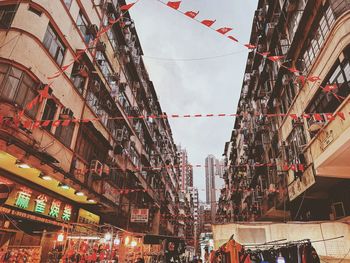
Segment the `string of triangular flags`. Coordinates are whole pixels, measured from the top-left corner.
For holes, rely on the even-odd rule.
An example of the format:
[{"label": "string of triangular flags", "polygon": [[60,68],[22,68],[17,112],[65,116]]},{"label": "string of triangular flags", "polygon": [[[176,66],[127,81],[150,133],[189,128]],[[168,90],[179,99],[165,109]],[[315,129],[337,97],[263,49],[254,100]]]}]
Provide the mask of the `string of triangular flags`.
[{"label": "string of triangular flags", "polygon": [[[286,114],[264,114],[259,112],[255,113],[250,113],[246,112],[239,114],[233,113],[211,114],[173,114],[151,115],[127,116],[128,119],[144,119],[148,120],[155,119],[176,119],[183,118],[187,119],[192,118],[198,119],[199,118],[210,118],[237,117],[246,117],[251,116],[271,118],[280,117],[289,117],[293,120],[307,119],[313,119],[317,122],[321,122],[332,121],[338,117],[343,120],[347,119],[347,114],[350,114],[345,112],[340,111],[335,113],[308,113],[296,114],[292,113]],[[4,116],[0,115],[0,124],[7,126],[16,127],[22,127],[26,129],[31,130],[42,127],[47,127],[51,125],[53,127],[64,126],[62,127],[68,126],[72,123],[85,123],[97,121],[101,121],[103,119],[101,118],[69,119],[49,120],[27,120],[23,121],[16,117]],[[39,96],[35,99],[36,103],[42,102],[43,98],[48,97],[47,91],[43,90]],[[109,117],[108,120],[124,120],[124,117]],[[28,109],[32,109],[33,105],[32,103]]]},{"label": "string of triangular flags", "polygon": [[[318,76],[303,76],[301,71],[293,67],[288,67],[282,64],[290,61],[282,61],[286,56],[272,55],[271,56],[270,52],[257,52],[257,46],[250,43],[243,43],[239,41],[236,37],[227,34],[234,29],[231,27],[222,27],[217,29],[211,28],[217,20],[208,19],[200,20],[196,18],[200,11],[184,11],[180,10],[180,8],[182,1],[168,1],[167,3],[160,0],[156,0],[159,2],[181,13],[187,17],[215,31],[221,35],[226,37],[230,40],[240,44],[245,47],[249,50],[255,50],[255,52],[264,58],[268,60],[274,62],[281,62],[280,66],[286,69],[290,72],[297,76],[297,78],[303,85],[307,82],[310,82],[320,84],[322,79]],[[326,87],[318,86],[325,92],[330,93],[339,101],[344,100],[345,98],[335,93],[337,89],[337,84],[336,83],[329,85],[324,86]]]},{"label": "string of triangular flags", "polygon": [[[144,166],[134,167],[134,169],[127,169],[132,172],[151,171],[160,171],[161,169],[184,168],[207,168],[207,165],[199,164],[191,165],[193,164],[183,165],[173,164],[175,165],[168,165],[148,166]],[[233,167],[238,168],[247,168],[270,167],[275,167],[279,166],[275,163],[269,162],[271,163],[260,163],[249,163],[237,165],[232,164],[228,165],[221,164],[219,165],[212,165],[217,168],[222,167],[229,168]],[[84,174],[88,173],[93,172],[101,173],[105,171],[108,173],[112,170],[122,170],[122,168],[112,168],[107,168],[109,169],[104,168],[98,169],[80,168],[74,170],[74,173],[79,174]],[[300,171],[304,172],[305,168],[303,164],[289,163],[291,164],[285,163],[278,164],[284,172],[289,170],[296,171]]]},{"label": "string of triangular flags", "polygon": [[[17,117],[19,120],[23,117],[26,110],[30,110],[34,108],[37,104],[42,102],[44,99],[49,97],[49,89],[57,78],[64,74],[73,64],[81,58],[83,54],[87,52],[90,48],[88,44],[85,44],[85,48],[81,50],[77,50],[76,54],[72,60],[67,64],[60,67],[60,70],[47,77],[49,84],[46,84],[36,97],[32,100],[26,104],[23,110],[19,112]],[[133,3],[128,4],[120,6],[121,15],[115,19],[110,19],[108,25],[101,28],[97,34],[95,38],[90,45],[93,47],[97,44],[100,38],[111,29],[113,25],[119,22],[123,17],[134,5],[141,0],[138,0]]]}]

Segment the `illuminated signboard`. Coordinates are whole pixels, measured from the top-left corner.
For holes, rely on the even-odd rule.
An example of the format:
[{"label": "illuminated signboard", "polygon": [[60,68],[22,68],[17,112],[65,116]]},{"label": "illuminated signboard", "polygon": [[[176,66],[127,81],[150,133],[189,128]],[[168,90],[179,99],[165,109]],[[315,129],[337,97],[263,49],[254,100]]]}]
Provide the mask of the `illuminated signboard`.
[{"label": "illuminated signboard", "polygon": [[35,191],[17,184],[14,184],[15,186],[5,203],[6,205],[11,206],[38,214],[46,216],[59,221],[68,222],[71,220],[73,212],[73,208],[72,206],[61,201],[44,194]]},{"label": "illuminated signboard", "polygon": [[137,223],[148,223],[149,211],[149,209],[132,209],[131,211],[131,215],[130,222]]}]

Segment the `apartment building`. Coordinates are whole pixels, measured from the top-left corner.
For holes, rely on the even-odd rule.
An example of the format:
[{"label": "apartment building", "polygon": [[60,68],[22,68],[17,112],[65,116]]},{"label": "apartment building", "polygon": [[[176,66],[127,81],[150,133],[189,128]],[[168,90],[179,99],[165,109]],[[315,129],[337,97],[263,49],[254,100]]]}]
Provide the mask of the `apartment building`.
[{"label": "apartment building", "polygon": [[230,140],[226,143],[224,152],[226,169],[224,174],[225,186],[221,192],[217,216],[222,222],[265,220],[276,221],[299,220],[346,220],[350,214],[350,182],[348,162],[348,146],[350,139],[350,119],[347,115],[349,111],[350,47],[350,1],[334,0],[319,1],[315,0],[280,0],[270,1],[260,0],[254,17],[250,39],[251,49],[248,56],[237,112],[241,116],[236,118]]},{"label": "apartment building", "polygon": [[[133,21],[128,12],[104,34],[100,35],[101,31],[122,16],[120,8],[126,2],[113,0],[99,1],[61,0],[53,1],[38,0],[34,1],[0,1],[0,115],[2,121],[0,125],[0,160],[1,182],[9,187],[10,196],[0,212],[11,215],[11,224],[1,218],[2,227],[8,228],[1,242],[10,241],[12,245],[32,245],[45,244],[49,250],[55,235],[48,235],[44,241],[42,231],[53,233],[74,223],[108,224],[132,231],[168,235],[177,235],[177,224],[163,218],[163,214],[178,214],[178,184],[177,151],[167,119],[149,118],[163,114],[155,89],[142,60],[142,50]],[[141,224],[130,221],[130,214],[135,209],[146,209],[148,216]],[[45,87],[49,87],[49,95],[30,107],[26,107]],[[31,230],[30,235],[15,231],[15,225],[27,230]],[[24,109],[24,114],[18,123],[13,123]],[[145,118],[136,118],[141,115]]]}]

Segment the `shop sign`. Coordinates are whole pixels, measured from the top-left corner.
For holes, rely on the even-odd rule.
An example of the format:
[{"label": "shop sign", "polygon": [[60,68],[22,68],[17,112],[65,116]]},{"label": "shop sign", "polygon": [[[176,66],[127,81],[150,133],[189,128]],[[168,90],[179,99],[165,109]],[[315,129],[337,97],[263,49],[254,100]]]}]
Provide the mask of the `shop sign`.
[{"label": "shop sign", "polygon": [[49,219],[43,217],[37,216],[27,213],[19,211],[4,207],[0,207],[0,213],[3,213],[28,219],[35,221],[41,222],[43,223],[55,225],[63,227],[67,227],[67,224],[61,223],[60,222]]},{"label": "shop sign", "polygon": [[72,206],[61,201],[44,194],[37,192],[25,187],[17,186],[12,190],[5,204],[21,209],[50,217],[56,220],[69,222],[71,219],[73,210]]},{"label": "shop sign", "polygon": [[85,224],[91,224],[98,225],[100,221],[100,216],[99,216],[88,211],[84,209],[79,209],[78,216],[78,223]]},{"label": "shop sign", "polygon": [[289,200],[291,201],[298,197],[298,196],[304,192],[314,184],[315,184],[315,179],[314,175],[313,166],[311,166],[306,169],[301,178],[301,179],[294,180],[294,171],[290,170],[289,169],[288,180],[288,190]]},{"label": "shop sign", "polygon": [[149,209],[131,209],[131,215],[130,222],[135,223],[148,223],[149,211]]},{"label": "shop sign", "polygon": [[0,205],[4,204],[8,198],[10,193],[10,189],[8,185],[6,184],[0,183]]}]

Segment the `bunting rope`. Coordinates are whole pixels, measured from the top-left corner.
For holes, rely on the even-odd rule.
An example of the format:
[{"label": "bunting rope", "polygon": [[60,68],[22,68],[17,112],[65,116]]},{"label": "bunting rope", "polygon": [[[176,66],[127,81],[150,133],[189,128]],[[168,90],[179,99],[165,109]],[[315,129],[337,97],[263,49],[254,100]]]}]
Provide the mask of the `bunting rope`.
[{"label": "bunting rope", "polygon": [[109,19],[107,26],[101,28],[97,34],[95,39],[94,39],[91,44],[90,48],[88,44],[85,44],[85,49],[77,51],[72,61],[67,64],[60,67],[60,70],[54,73],[51,76],[47,77],[47,80],[52,82],[44,86],[43,90],[39,91],[39,95],[34,98],[33,100],[26,104],[23,110],[18,113],[18,118],[19,120],[24,116],[25,110],[31,110],[36,104],[41,103],[44,99],[49,97],[49,90],[50,86],[54,83],[54,79],[56,79],[65,73],[68,69],[71,66],[82,57],[82,55],[86,52],[91,48],[96,46],[100,38],[101,37],[112,28],[113,25],[119,22],[124,16],[134,5],[141,0],[137,0],[133,3],[127,4],[119,7],[122,13],[118,18],[114,19]]},{"label": "bunting rope", "polygon": [[[211,27],[217,20],[199,20],[195,18],[200,12],[188,11],[184,12],[179,9],[182,1],[170,1],[166,3],[159,0],[155,0],[169,7],[194,20],[221,35],[225,36],[229,39],[242,45],[249,50],[256,50],[257,46],[250,44],[243,44],[234,37],[232,35],[226,36],[227,33],[234,29],[229,27],[224,27],[217,29]],[[19,112],[18,117],[20,120],[23,116],[25,110],[31,110],[36,104],[41,103],[44,99],[49,97],[49,87],[53,84],[54,80],[60,76],[84,54],[90,48],[87,44],[85,49],[77,51],[77,54],[71,62],[61,67],[60,70],[46,78],[51,82],[44,87],[43,90],[39,91],[39,95],[29,102],[21,112]],[[269,60],[269,61],[282,63],[280,66],[288,70],[295,75],[297,75],[297,79],[301,81],[303,85],[307,82],[320,83],[321,79],[317,76],[303,76],[299,70],[294,67],[287,67],[282,64],[288,61],[281,62],[284,56],[270,56],[270,52],[260,52],[256,51],[256,53]],[[110,30],[114,24],[120,22],[126,12],[127,13],[139,0],[138,0],[133,3],[127,4],[120,7],[122,13],[118,18],[109,20],[109,24],[101,28],[96,37],[92,43],[92,47],[96,45],[100,37]],[[338,102],[346,98],[340,96],[335,93],[338,87],[337,84],[331,84],[324,87],[318,86],[325,92],[330,93],[337,98]],[[158,116],[150,115],[149,118],[179,118],[181,115],[174,114],[172,115],[162,115]],[[214,117],[214,114],[207,114],[205,115],[199,114],[192,115],[183,115],[184,118],[193,117]],[[217,117],[234,116],[238,116],[238,114],[218,114]],[[141,118],[145,118],[145,116],[128,116],[129,119]],[[109,119],[117,119],[123,117],[117,117]],[[93,120],[101,120],[98,118],[94,118]],[[279,114],[280,117],[285,114]],[[289,114],[293,119],[292,115],[296,114]],[[75,122],[77,120],[71,120]],[[314,114],[311,113],[307,115]]]},{"label": "bunting rope", "polygon": [[[288,163],[284,162],[279,164],[273,163],[257,163],[251,164],[245,163],[247,164],[233,165],[214,165],[214,167],[224,167],[229,168],[233,167],[238,168],[246,168],[269,167],[280,167],[282,170],[279,172],[285,172],[290,170],[304,172],[305,168],[304,164],[296,163]],[[171,165],[149,166],[141,166],[137,167],[136,166],[134,170],[128,169],[132,172],[153,171],[158,171],[162,169],[181,168],[207,168],[207,165],[199,164],[194,165],[190,164],[186,165]],[[93,172],[102,173],[105,169],[102,168],[100,169],[79,168],[74,170],[75,173],[80,174],[85,174],[89,172]],[[107,169],[108,171],[113,170],[124,170],[121,168],[113,167]]]},{"label": "bunting rope", "polygon": [[[147,120],[156,119],[177,119],[182,118],[186,119],[193,118],[197,119],[200,118],[213,118],[236,117],[241,117],[246,118],[249,116],[272,118],[279,117],[289,117],[293,120],[298,121],[302,119],[308,120],[312,118],[317,122],[333,121],[338,117],[344,121],[349,113],[340,111],[335,113],[308,113],[296,114],[292,113],[286,114],[264,114],[259,112],[255,113],[250,113],[246,112],[238,114],[236,113],[208,114],[173,114],[151,115],[127,116],[127,119],[143,119]],[[102,120],[102,118],[69,119],[47,120],[29,120],[21,121],[18,117],[4,116],[0,115],[0,124],[11,126],[24,127],[25,129],[32,130],[41,127],[47,127],[50,125],[54,127],[63,126],[67,126],[72,123],[85,123]],[[33,100],[27,108],[29,110],[33,108],[35,104],[40,102],[49,97],[48,90],[39,91],[40,95]],[[114,120],[124,120],[124,117],[111,117],[103,119]],[[19,115],[23,117],[23,114]]]},{"label": "bunting rope", "polygon": [[[282,64],[288,62],[292,62],[289,60],[282,61],[286,56],[270,55],[270,52],[257,52],[257,46],[250,43],[245,44],[239,41],[238,39],[231,35],[226,35],[234,29],[231,27],[223,27],[216,29],[212,28],[212,26],[217,20],[204,19],[206,20],[200,20],[196,18],[200,11],[182,11],[179,9],[182,1],[170,1],[166,3],[160,0],[155,0],[157,1],[165,6],[166,6],[199,23],[227,38],[245,47],[250,51],[255,50],[256,54],[257,54],[270,61],[275,62],[279,62],[281,63],[280,67],[286,68],[289,72],[293,73],[302,84],[304,86],[306,82],[310,82],[319,84],[322,83],[320,76],[303,76],[301,71],[293,67],[288,67]],[[337,84],[336,83],[329,85],[324,86],[326,87],[318,86],[325,92],[330,93],[339,101],[344,100],[345,98],[335,93],[337,88]]]}]

